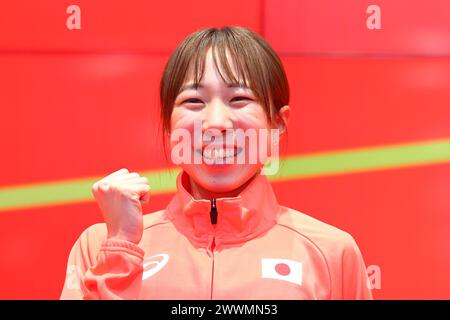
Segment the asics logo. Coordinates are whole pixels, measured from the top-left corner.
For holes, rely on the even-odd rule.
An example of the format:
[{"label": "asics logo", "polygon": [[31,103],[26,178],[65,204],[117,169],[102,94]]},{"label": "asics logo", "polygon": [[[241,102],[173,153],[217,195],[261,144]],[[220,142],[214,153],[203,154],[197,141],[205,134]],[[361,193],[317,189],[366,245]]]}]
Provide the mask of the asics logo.
[{"label": "asics logo", "polygon": [[162,269],[167,263],[169,259],[169,255],[164,253],[163,253],[146,258],[143,264],[143,271],[142,280],[145,280],[151,277]]}]

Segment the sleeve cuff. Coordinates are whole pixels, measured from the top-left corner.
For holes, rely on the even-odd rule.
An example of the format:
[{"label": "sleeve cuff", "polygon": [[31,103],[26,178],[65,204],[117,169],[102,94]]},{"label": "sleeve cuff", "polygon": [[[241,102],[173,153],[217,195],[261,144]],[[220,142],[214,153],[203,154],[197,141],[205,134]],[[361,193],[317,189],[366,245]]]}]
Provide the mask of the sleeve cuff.
[{"label": "sleeve cuff", "polygon": [[126,252],[135,256],[139,258],[143,259],[144,255],[144,250],[134,243],[126,240],[108,239],[107,239],[102,242],[102,245],[100,251],[119,251]]}]

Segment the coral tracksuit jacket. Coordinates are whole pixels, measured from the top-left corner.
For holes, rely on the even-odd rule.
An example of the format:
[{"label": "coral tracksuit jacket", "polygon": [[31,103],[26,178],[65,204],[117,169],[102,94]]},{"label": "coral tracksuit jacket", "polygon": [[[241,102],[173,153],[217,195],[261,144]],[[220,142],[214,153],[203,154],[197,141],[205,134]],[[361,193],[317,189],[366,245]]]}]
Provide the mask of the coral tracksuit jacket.
[{"label": "coral tracksuit jacket", "polygon": [[127,241],[106,239],[106,224],[96,224],[86,229],[77,240],[70,253],[66,278],[60,299],[278,299],[373,299],[368,285],[366,269],[359,249],[351,235],[298,211],[279,205],[267,177],[259,174],[237,197],[209,200],[196,200],[190,195],[188,175],[183,171],[177,177],[177,191],[165,209],[144,216],[144,228],[142,240],[137,245]]}]

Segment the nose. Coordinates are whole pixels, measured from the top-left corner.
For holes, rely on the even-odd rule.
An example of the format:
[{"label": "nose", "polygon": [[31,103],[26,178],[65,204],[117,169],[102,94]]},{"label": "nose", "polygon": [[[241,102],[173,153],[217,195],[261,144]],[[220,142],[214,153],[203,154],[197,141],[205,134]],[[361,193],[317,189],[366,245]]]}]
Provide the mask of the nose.
[{"label": "nose", "polygon": [[224,133],[228,129],[233,129],[233,124],[232,113],[228,106],[221,101],[217,100],[207,105],[204,109],[204,114],[202,126],[203,133],[213,129],[218,130]]}]

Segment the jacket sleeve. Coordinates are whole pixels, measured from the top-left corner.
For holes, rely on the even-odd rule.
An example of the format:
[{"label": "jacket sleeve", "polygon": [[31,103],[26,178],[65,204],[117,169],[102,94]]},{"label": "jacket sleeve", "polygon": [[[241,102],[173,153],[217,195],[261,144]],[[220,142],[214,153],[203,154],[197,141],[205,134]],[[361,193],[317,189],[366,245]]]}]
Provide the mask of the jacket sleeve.
[{"label": "jacket sleeve", "polygon": [[365,264],[361,253],[353,237],[349,236],[349,237],[342,254],[342,298],[346,300],[372,300],[373,298]]},{"label": "jacket sleeve", "polygon": [[91,231],[89,227],[80,236],[71,250],[68,261],[64,286],[60,298],[65,300],[80,299],[137,299],[139,295],[141,283],[142,267],[144,252],[137,244],[123,240],[115,240],[107,239],[101,240],[95,249],[95,244],[89,239]]}]

